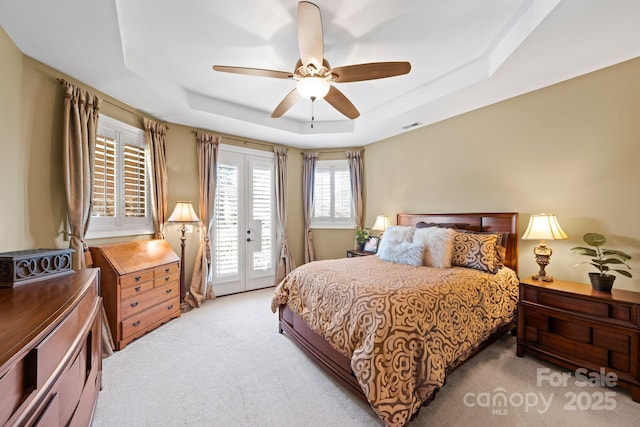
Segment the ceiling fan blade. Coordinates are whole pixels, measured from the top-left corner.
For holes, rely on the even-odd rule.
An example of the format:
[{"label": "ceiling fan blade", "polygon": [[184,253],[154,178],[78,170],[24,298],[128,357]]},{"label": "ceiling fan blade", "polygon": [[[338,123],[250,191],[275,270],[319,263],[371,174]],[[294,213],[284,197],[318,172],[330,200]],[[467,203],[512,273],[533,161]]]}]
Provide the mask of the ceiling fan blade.
[{"label": "ceiling fan blade", "polygon": [[412,65],[408,62],[380,62],[378,63],[368,63],[339,67],[332,69],[331,72],[335,77],[332,81],[340,83],[347,82],[353,82],[378,79],[401,75],[409,73]]},{"label": "ceiling fan blade", "polygon": [[272,118],[279,118],[287,111],[297,102],[303,98],[298,92],[295,87],[288,95],[286,95],[284,99],[280,102],[271,115]]},{"label": "ceiling fan blade", "polygon": [[359,117],[360,113],[344,94],[333,86],[331,86],[329,91],[324,99],[337,110],[348,118],[353,119]]},{"label": "ceiling fan blade", "polygon": [[216,71],[239,74],[275,78],[285,79],[289,79],[293,78],[293,74],[289,72],[269,70],[263,69],[251,68],[228,66],[213,65],[213,69]]},{"label": "ceiling fan blade", "polygon": [[305,1],[298,2],[298,41],[301,61],[304,66],[314,65],[316,71],[321,69],[323,62],[323,34],[320,10],[315,4]]}]

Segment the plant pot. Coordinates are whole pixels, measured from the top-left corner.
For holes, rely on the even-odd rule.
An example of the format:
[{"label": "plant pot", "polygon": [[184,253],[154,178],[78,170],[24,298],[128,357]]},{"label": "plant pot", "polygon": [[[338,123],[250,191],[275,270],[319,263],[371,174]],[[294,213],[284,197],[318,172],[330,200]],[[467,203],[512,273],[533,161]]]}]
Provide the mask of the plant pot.
[{"label": "plant pot", "polygon": [[358,250],[363,251],[365,246],[366,241],[361,243],[357,243],[358,249]]},{"label": "plant pot", "polygon": [[606,274],[602,275],[598,273],[588,273],[593,289],[605,292],[611,292],[612,287],[614,283],[616,277],[614,275]]}]

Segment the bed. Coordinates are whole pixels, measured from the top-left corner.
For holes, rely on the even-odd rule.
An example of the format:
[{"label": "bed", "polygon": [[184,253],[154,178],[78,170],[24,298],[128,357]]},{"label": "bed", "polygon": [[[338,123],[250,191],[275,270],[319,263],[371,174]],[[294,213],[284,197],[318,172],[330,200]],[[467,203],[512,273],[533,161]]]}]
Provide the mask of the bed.
[{"label": "bed", "polygon": [[[344,385],[366,400],[387,426],[403,426],[416,416],[420,407],[431,401],[451,371],[506,332],[513,329],[518,297],[517,265],[518,261],[518,213],[465,214],[397,214],[397,226],[385,232],[378,255],[311,262],[299,267],[288,275],[275,289],[271,310],[279,312],[279,331],[289,336],[300,348]],[[482,243],[474,249],[483,261],[480,265],[468,264],[469,254],[464,253],[468,239],[476,242],[493,242],[494,246]],[[445,236],[453,254],[449,264],[439,258],[442,248],[433,236]],[[403,255],[419,247],[425,250],[414,257],[395,259],[393,250],[400,248]],[[431,236],[421,243],[421,236]]]}]

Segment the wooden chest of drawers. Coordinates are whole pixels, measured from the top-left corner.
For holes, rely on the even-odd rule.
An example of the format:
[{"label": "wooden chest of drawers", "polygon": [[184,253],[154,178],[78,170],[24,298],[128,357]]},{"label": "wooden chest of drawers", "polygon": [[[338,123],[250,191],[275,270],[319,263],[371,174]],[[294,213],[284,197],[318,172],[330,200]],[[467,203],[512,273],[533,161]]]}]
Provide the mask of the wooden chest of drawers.
[{"label": "wooden chest of drawers", "polygon": [[87,269],[68,276],[34,282],[14,289],[6,288],[0,290],[0,426],[90,426],[101,384],[102,357],[101,344],[101,301],[99,295],[99,277],[97,269]]},{"label": "wooden chest of drawers", "polygon": [[172,319],[180,316],[179,283],[180,260],[165,240],[148,240],[96,246],[90,248],[94,266],[100,268],[102,273],[102,294],[108,321],[117,351],[123,349],[128,343]]},{"label": "wooden chest of drawers", "polygon": [[614,289],[611,293],[593,290],[590,285],[561,281],[542,283],[531,280],[523,280],[520,284],[520,301],[518,307],[518,332],[517,355],[522,356],[526,352],[570,369],[584,368],[596,373],[602,368],[617,375],[619,384],[631,389],[631,394],[634,401],[640,402],[640,293]]}]

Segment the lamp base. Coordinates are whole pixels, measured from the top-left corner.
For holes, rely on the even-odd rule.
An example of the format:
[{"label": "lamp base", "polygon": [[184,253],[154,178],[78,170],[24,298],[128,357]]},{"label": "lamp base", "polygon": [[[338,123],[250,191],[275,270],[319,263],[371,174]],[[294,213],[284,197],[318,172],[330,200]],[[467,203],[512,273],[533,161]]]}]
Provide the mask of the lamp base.
[{"label": "lamp base", "polygon": [[180,312],[183,313],[191,311],[193,308],[188,302],[184,301],[183,300],[180,304]]},{"label": "lamp base", "polygon": [[531,276],[531,279],[539,281],[548,282],[553,282],[554,280],[552,276],[548,276],[544,275],[545,276],[538,275],[535,275]]}]

